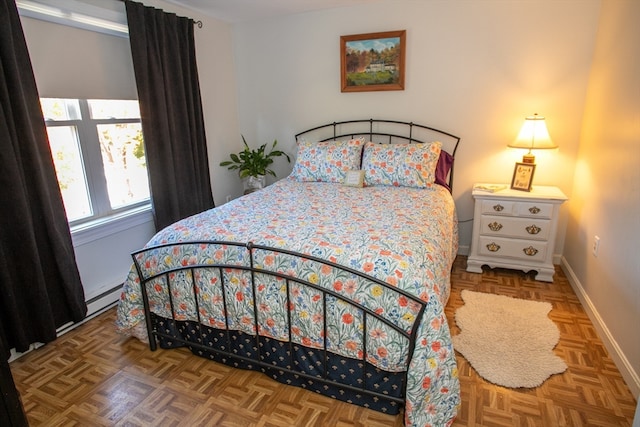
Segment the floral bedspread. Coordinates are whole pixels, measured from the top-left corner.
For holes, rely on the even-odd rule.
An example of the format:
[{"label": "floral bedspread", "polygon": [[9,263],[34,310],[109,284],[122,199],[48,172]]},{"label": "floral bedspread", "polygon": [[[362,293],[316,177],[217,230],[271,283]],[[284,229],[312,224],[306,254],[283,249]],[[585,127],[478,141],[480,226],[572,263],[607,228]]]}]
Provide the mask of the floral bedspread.
[{"label": "floral bedspread", "polygon": [[[148,242],[147,247],[179,242],[208,240],[248,242],[305,253],[356,269],[417,296],[428,304],[422,322],[419,326],[413,357],[409,362],[406,345],[400,345],[399,337],[374,323],[368,326],[366,354],[370,363],[389,371],[404,370],[409,363],[405,408],[405,424],[413,426],[440,426],[452,423],[460,403],[456,361],[444,309],[450,294],[450,270],[458,248],[458,233],[454,202],[447,189],[437,185],[424,189],[400,187],[374,187],[356,188],[328,183],[305,183],[284,179],[264,189],[176,223],[159,232]],[[325,339],[330,350],[348,357],[362,357],[362,317],[337,299],[327,308],[327,337],[322,337],[322,307],[318,294],[293,285],[289,294],[293,339],[304,345],[321,348]],[[373,283],[364,285],[352,277],[325,267],[319,268],[264,252],[256,258],[261,267],[284,271],[325,287],[359,302],[402,327],[410,328],[416,308],[401,295]],[[284,286],[272,277],[259,284],[255,297],[259,308],[259,334],[288,341],[288,330]],[[231,263],[243,263],[242,249],[189,246],[174,247],[147,253],[138,262],[150,271],[166,265],[194,264],[206,257]],[[133,266],[127,278],[118,307],[116,325],[120,332],[146,340],[146,333],[139,280]],[[230,328],[253,333],[253,292],[244,273],[231,271],[225,279],[234,286],[227,313]],[[220,287],[216,285],[220,277],[197,277],[198,293],[212,296],[197,305],[202,321],[214,327],[225,326]],[[173,290],[176,318],[190,320],[196,319],[194,298],[179,300],[180,288]],[[167,302],[152,292],[154,287],[161,291],[164,283],[156,283],[149,294],[151,310],[162,316],[171,317]]]}]

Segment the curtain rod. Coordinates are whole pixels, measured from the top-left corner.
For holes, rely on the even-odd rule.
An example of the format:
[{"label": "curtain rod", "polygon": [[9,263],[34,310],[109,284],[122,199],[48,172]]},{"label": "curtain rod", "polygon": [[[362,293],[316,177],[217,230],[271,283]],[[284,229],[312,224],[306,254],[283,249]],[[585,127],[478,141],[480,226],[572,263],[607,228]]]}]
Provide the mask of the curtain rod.
[{"label": "curtain rod", "polygon": [[[203,26],[203,22],[200,20],[196,21],[189,17],[187,18],[191,20],[192,20],[194,25],[195,25],[199,28],[202,28]],[[129,0],[118,0],[124,3]]]}]

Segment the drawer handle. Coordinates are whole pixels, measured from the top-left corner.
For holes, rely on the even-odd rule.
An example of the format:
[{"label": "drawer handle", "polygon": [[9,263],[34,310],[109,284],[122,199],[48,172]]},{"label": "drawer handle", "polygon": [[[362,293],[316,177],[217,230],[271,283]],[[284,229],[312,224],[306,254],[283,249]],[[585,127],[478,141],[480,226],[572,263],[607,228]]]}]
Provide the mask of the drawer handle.
[{"label": "drawer handle", "polygon": [[541,230],[541,228],[536,226],[537,225],[533,225],[526,227],[526,231],[530,234],[534,235],[539,233]]},{"label": "drawer handle", "polygon": [[502,229],[503,227],[503,225],[494,221],[493,223],[488,224],[489,229],[492,231],[496,232]]},{"label": "drawer handle", "polygon": [[529,212],[532,214],[538,214],[541,210],[541,209],[535,206],[534,206],[530,208],[529,207]]},{"label": "drawer handle", "polygon": [[500,248],[501,247],[494,242],[491,243],[486,245],[487,249],[492,252],[497,252]]},{"label": "drawer handle", "polygon": [[498,204],[493,206],[494,211],[500,212],[505,208],[502,205]]},{"label": "drawer handle", "polygon": [[535,256],[538,252],[538,250],[531,246],[528,247],[523,249],[523,252],[528,256]]}]

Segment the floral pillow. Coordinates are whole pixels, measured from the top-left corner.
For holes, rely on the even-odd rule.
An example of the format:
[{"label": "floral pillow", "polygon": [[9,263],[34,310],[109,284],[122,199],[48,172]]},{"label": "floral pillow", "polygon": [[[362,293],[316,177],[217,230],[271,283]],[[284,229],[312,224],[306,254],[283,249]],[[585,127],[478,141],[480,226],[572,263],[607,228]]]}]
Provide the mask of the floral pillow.
[{"label": "floral pillow", "polygon": [[344,141],[310,142],[306,141],[299,141],[296,162],[291,173],[290,178],[298,181],[307,181],[330,182],[343,183],[347,171],[360,169],[361,156],[364,143],[364,138],[358,138]]},{"label": "floral pillow", "polygon": [[379,144],[371,142],[366,142],[364,149],[362,168],[365,172],[364,186],[376,186],[380,185],[414,187],[423,188],[432,186],[435,180],[435,172],[442,146],[441,142],[402,144]]}]

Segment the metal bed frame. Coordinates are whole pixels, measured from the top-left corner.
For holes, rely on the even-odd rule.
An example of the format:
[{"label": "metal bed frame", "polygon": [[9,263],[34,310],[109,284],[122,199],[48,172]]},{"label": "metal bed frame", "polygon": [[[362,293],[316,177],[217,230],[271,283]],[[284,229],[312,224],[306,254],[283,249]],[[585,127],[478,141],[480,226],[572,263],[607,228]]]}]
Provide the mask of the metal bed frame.
[{"label": "metal bed frame", "polygon": [[[343,390],[366,396],[376,402],[380,400],[390,403],[393,414],[403,407],[407,382],[407,371],[399,373],[400,391],[392,396],[387,390],[381,392],[367,388],[367,377],[378,368],[368,364],[366,346],[367,326],[374,318],[403,337],[408,347],[407,370],[413,354],[417,330],[425,310],[426,303],[416,296],[354,269],[306,254],[244,242],[207,241],[168,244],[145,248],[132,254],[140,281],[150,348],[156,350],[159,342],[169,344],[162,347],[187,346],[193,352],[229,365],[262,372],[281,382],[290,383],[325,394],[327,386],[337,391],[332,397],[351,402],[349,398],[341,395]],[[240,350],[237,343],[237,331],[230,330],[227,317],[225,328],[214,332],[217,336],[215,346],[207,345],[206,327],[202,324],[198,307],[196,272],[207,270],[218,276],[222,287],[224,313],[227,314],[227,285],[223,272],[228,269],[247,272],[250,276],[252,293],[256,295],[256,275],[265,275],[285,281],[288,302],[290,285],[294,283],[321,294],[325,322],[323,327],[325,338],[327,334],[326,314],[328,298],[335,298],[355,308],[362,316],[364,328],[361,345],[363,349],[362,358],[355,361],[362,366],[360,379],[349,378],[345,380],[333,375],[327,358],[336,356],[327,350],[326,337],[323,349],[310,349],[292,341],[291,311],[287,309],[289,341],[283,344],[288,360],[276,360],[269,356],[269,345],[259,333],[258,310],[255,296],[253,302],[255,336],[247,334],[244,343],[249,349]],[[351,274],[362,282],[374,283],[384,288],[386,292],[394,292],[405,297],[419,307],[419,312],[408,332],[364,305],[332,290],[294,276],[256,266],[255,259],[256,251],[266,251],[291,257],[302,262],[315,262],[318,268],[326,266]],[[364,119],[329,123],[306,130],[295,135],[296,139],[311,137],[316,141],[325,141],[366,136],[370,141],[382,143],[394,143],[399,142],[420,143],[437,140],[443,142],[443,149],[454,156],[461,138],[444,131],[410,122],[388,120]],[[234,247],[238,250],[247,250],[240,264],[222,264],[210,259],[194,264],[155,272],[149,276],[138,262],[138,257],[149,251],[166,250],[183,245],[214,245]],[[190,284],[196,304],[196,314],[195,325],[185,326],[192,331],[183,336],[174,332],[182,327],[179,320],[161,318],[151,313],[147,287],[160,279],[165,282],[172,313],[175,313],[171,291],[173,274],[185,271],[191,279]],[[322,354],[323,360],[313,372],[294,361],[296,352],[315,350]],[[453,169],[449,176],[449,186],[453,184]]]}]

